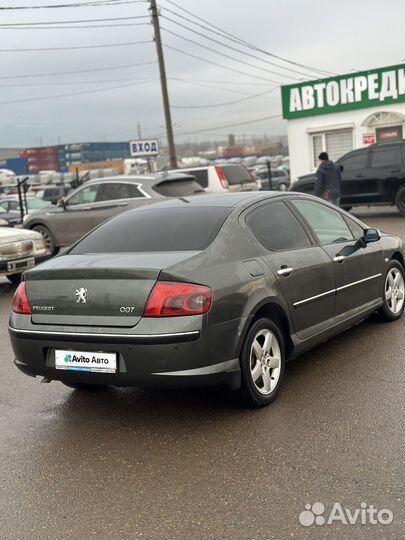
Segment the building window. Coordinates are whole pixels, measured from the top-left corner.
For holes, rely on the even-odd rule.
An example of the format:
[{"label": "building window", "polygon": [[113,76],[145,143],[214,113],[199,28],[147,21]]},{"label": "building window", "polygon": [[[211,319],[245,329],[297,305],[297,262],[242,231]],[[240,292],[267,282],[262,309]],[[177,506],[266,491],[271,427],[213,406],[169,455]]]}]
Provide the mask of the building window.
[{"label": "building window", "polygon": [[332,161],[335,161],[345,154],[353,150],[353,129],[343,129],[345,130],[340,130],[321,132],[312,134],[313,165],[316,169],[318,165],[318,156],[322,151],[326,151]]}]

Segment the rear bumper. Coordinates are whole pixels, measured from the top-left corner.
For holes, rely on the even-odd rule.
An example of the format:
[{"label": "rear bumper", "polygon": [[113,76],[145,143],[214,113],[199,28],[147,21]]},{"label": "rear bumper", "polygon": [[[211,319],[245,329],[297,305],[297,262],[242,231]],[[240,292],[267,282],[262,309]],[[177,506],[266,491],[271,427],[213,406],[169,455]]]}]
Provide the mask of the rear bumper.
[{"label": "rear bumper", "polygon": [[[142,335],[86,333],[66,332],[68,333],[33,330],[19,330],[9,326],[9,333],[16,358],[14,363],[24,374],[35,377],[39,376],[70,383],[89,383],[122,386],[171,387],[193,387],[213,385],[224,385],[234,388],[240,387],[240,371],[238,358],[226,360],[215,358],[208,358],[207,343],[200,331],[178,332],[168,334]],[[118,360],[118,370],[116,374],[95,373],[60,370],[55,368],[55,349],[78,351],[116,353]]]}]

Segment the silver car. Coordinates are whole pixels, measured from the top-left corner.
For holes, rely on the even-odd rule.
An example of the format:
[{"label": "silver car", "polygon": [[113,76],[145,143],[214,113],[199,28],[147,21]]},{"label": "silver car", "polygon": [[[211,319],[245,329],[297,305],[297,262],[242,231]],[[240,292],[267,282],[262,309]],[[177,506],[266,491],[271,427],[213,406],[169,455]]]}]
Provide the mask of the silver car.
[{"label": "silver car", "polygon": [[180,173],[172,174],[159,174],[147,176],[118,176],[88,181],[59,201],[57,206],[51,205],[42,212],[38,212],[25,218],[23,228],[34,230],[41,233],[50,252],[54,254],[61,248],[72,244],[102,222],[118,214],[136,207],[161,201],[166,197],[178,197],[187,196],[204,192],[200,185],[195,181],[194,177]]},{"label": "silver car", "polygon": [[48,253],[45,242],[41,235],[37,232],[7,227],[0,227],[0,276],[5,276],[12,282],[18,282],[22,274],[25,270],[33,268],[36,264],[47,258]]}]

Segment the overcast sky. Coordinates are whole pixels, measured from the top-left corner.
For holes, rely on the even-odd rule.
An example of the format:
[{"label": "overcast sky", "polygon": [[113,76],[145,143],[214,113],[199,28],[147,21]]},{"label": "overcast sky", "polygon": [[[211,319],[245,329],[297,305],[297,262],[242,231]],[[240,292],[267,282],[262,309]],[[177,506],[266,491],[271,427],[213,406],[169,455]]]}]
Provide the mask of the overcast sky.
[{"label": "overcast sky", "polygon": [[[141,123],[143,137],[160,136],[165,132],[157,63],[120,69],[103,69],[157,61],[153,32],[148,18],[105,22],[97,24],[135,24],[139,25],[107,28],[10,29],[1,25],[52,21],[58,27],[68,25],[59,21],[137,17],[148,15],[148,3],[131,0],[93,0],[94,2],[115,1],[116,5],[50,9],[0,10],[0,100],[1,120],[0,146],[5,147],[99,140],[126,140],[137,137],[137,122]],[[176,4],[242,39],[279,56],[333,73],[343,73],[405,62],[405,0],[304,0],[175,0]],[[192,17],[166,0],[160,0],[161,14],[187,27],[185,28],[162,17],[162,27],[214,50],[210,51],[162,30],[163,44],[230,68],[224,69],[165,47],[165,57],[177,141],[219,139],[232,132],[240,135],[285,134],[287,125],[279,118],[232,127],[228,125],[281,114],[279,83],[290,83],[302,78],[317,78],[315,73],[255,52],[178,17]],[[83,4],[91,0],[0,0],[0,7],[72,4]],[[6,49],[75,47],[141,41],[149,43],[113,47],[67,50],[10,52]],[[254,55],[257,59],[223,47],[190,30]],[[50,76],[45,74],[71,71],[84,71],[76,74]],[[270,65],[267,61],[301,72],[296,73]],[[234,61],[221,54],[232,56]],[[20,76],[37,75],[30,78]]]}]

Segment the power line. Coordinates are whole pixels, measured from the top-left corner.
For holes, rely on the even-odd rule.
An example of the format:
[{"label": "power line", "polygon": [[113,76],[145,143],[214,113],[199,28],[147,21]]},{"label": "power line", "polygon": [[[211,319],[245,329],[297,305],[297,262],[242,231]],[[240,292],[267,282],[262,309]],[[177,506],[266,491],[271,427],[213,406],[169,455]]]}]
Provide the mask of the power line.
[{"label": "power line", "polygon": [[17,26],[23,27],[24,26],[35,26],[63,24],[74,24],[89,23],[110,22],[123,21],[145,19],[150,19],[149,15],[143,15],[141,16],[120,17],[98,18],[94,19],[64,20],[53,21],[31,22],[9,23],[0,24],[0,28],[3,28]]},{"label": "power line", "polygon": [[[36,83],[6,84],[0,84],[0,88],[24,88],[29,90],[34,87],[66,86],[89,85],[106,84],[126,82],[134,82],[133,78],[128,79],[111,79],[107,80],[87,81],[67,81],[51,83],[50,82],[40,83]],[[144,79],[136,79],[136,81],[143,82],[151,82],[159,79],[153,78],[146,78]]]},{"label": "power line", "polygon": [[62,98],[79,96],[89,94],[97,93],[114,90],[132,87],[147,83],[153,81],[145,81],[141,82],[138,82],[125,85],[115,86],[112,87],[85,91],[73,93],[64,94],[47,96],[32,98],[27,98],[15,100],[5,101],[0,102],[0,105],[4,105],[21,103],[39,101]]},{"label": "power line", "polygon": [[70,71],[54,72],[47,73],[29,74],[10,76],[0,76],[0,80],[11,79],[23,79],[41,77],[51,77],[65,75],[71,75],[85,73],[97,72],[118,70],[123,69],[128,69],[143,66],[149,65],[153,65],[157,64],[157,61],[149,61],[145,62],[127,65],[117,66],[112,66],[100,68],[91,68],[87,69]]},{"label": "power line", "polygon": [[13,49],[0,49],[0,53],[9,52],[31,52],[48,51],[71,50],[93,49],[102,48],[107,48],[127,46],[138,45],[142,44],[153,43],[153,40],[142,40],[144,41],[132,42],[116,43],[81,46],[65,47],[39,48]]},{"label": "power line", "polygon": [[214,127],[210,127],[198,130],[190,131],[189,132],[177,133],[178,136],[191,135],[201,133],[206,133],[210,131],[215,131],[218,129],[226,129],[250,124],[274,119],[281,118],[280,114],[264,117],[237,123],[219,126]]},{"label": "power line", "polygon": [[[180,78],[175,80],[189,81],[193,82],[219,84],[227,84],[235,86],[235,81],[225,80],[215,80],[199,79]],[[263,86],[272,86],[272,85],[268,83],[251,82],[241,81],[243,82],[237,81],[237,85],[245,85],[252,86],[250,85]]]},{"label": "power line", "polygon": [[[179,38],[196,45],[209,51],[219,55],[223,57],[242,64],[252,68],[257,69],[264,72],[279,76],[285,76],[287,75],[280,74],[266,68],[259,66],[252,65],[251,63],[239,59],[227,54],[221,52],[217,50],[200,43],[176,33],[169,30],[163,27],[161,27],[164,31]],[[280,81],[271,81],[279,84],[280,84]]]},{"label": "power line", "polygon": [[240,99],[227,102],[205,105],[191,105],[177,106],[173,105],[172,108],[177,109],[200,109],[215,108],[219,107],[232,105],[247,101],[253,99],[262,97],[269,94],[279,87],[278,86],[274,88],[261,93],[245,97]]},{"label": "power line", "polygon": [[[224,47],[259,61],[286,71],[307,77],[308,77],[308,73],[306,73],[287,67],[277,64],[268,60],[264,59],[245,51],[227,44],[215,39],[187,26],[176,21],[162,14],[161,17],[181,27],[210,41],[218,44]],[[196,23],[190,19],[169,9],[170,8],[165,8],[165,10],[184,20],[193,24],[199,27],[212,32],[212,30],[206,26]],[[277,75],[286,76],[285,74],[275,72],[271,72]],[[216,36],[219,33],[214,32]]]},{"label": "power line", "polygon": [[[231,88],[227,87],[223,87],[219,85],[213,85],[202,82],[197,80],[195,82],[191,79],[186,79],[173,77],[169,77],[168,80],[178,82],[210,89],[210,90],[221,91],[221,90],[225,92],[234,94],[251,96],[254,95],[249,92],[239,90],[235,90]],[[235,85],[235,82],[232,83]]]},{"label": "power line", "polygon": [[22,10],[45,9],[71,8],[82,7],[91,7],[119,5],[126,4],[130,4],[147,3],[147,0],[101,0],[98,2],[94,1],[87,1],[89,2],[77,3],[44,5],[32,6],[8,6],[0,7],[0,11]]},{"label": "power line", "polygon": [[246,41],[241,39],[204,19],[194,14],[181,6],[177,4],[172,0],[165,0],[169,3],[173,5],[177,8],[185,12],[190,15],[196,19],[205,23],[209,25],[222,35],[224,37],[230,40],[236,40],[237,43],[245,46],[251,49],[266,55],[287,63],[293,65],[309,70],[313,72],[320,73],[328,75],[333,75],[335,74],[328,71],[311,66],[288,59],[265,50],[257,46]]},{"label": "power line", "polygon": [[0,31],[3,30],[48,30],[71,29],[81,29],[104,28],[129,27],[142,26],[150,26],[150,23],[119,23],[117,24],[113,24],[91,25],[69,26],[34,26],[30,27],[28,26],[22,27],[18,26],[12,27],[8,27],[2,28],[0,25]]},{"label": "power line", "polygon": [[279,81],[276,81],[245,72],[229,67],[225,65],[214,62],[202,57],[195,55],[191,54],[166,44],[165,47],[166,48],[201,61],[214,65],[223,69],[247,76],[270,83],[280,84]]}]

